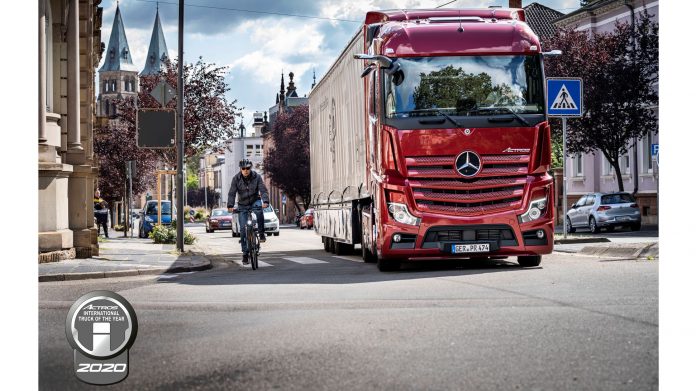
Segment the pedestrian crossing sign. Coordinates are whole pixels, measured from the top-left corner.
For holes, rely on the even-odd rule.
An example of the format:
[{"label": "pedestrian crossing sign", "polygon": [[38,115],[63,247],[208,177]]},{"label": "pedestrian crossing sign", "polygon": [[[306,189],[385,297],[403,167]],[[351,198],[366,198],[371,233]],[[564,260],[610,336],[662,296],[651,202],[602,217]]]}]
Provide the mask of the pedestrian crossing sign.
[{"label": "pedestrian crossing sign", "polygon": [[582,79],[578,78],[546,78],[547,90],[547,112],[549,117],[577,117],[582,116]]}]

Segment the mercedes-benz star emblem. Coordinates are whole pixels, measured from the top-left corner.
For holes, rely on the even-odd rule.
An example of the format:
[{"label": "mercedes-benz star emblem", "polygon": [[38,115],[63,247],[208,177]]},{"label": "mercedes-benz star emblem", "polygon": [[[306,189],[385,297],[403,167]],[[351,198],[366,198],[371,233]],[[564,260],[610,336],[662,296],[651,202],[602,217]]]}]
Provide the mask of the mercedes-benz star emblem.
[{"label": "mercedes-benz star emblem", "polygon": [[465,177],[472,177],[476,175],[480,171],[481,167],[481,158],[475,152],[469,151],[463,151],[457,158],[455,162],[455,168],[459,174]]}]

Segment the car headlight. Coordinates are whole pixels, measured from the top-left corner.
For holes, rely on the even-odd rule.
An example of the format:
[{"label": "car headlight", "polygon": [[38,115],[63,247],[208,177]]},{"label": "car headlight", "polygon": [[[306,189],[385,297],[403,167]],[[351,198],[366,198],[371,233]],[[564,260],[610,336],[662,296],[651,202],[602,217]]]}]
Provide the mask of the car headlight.
[{"label": "car headlight", "polygon": [[391,217],[398,222],[403,224],[412,225],[416,226],[420,224],[420,219],[412,215],[405,204],[397,203],[388,203],[388,210]]},{"label": "car headlight", "polygon": [[210,222],[212,223],[216,223],[219,221],[216,219],[211,219]]},{"label": "car headlight", "polygon": [[546,209],[547,205],[547,197],[543,197],[532,201],[529,206],[528,210],[523,214],[518,217],[519,222],[522,223],[530,222],[539,219],[544,213]]},{"label": "car headlight", "polygon": [[151,223],[155,222],[154,221],[151,217],[147,216],[144,217],[146,218],[144,218],[146,222]]}]

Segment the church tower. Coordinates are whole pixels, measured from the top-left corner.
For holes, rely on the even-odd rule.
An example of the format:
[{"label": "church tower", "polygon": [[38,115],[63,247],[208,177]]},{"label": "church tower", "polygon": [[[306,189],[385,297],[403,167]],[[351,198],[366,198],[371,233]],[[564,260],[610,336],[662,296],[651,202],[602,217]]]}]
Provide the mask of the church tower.
[{"label": "church tower", "polygon": [[146,60],[144,68],[140,74],[141,76],[154,75],[158,74],[164,66],[164,62],[168,59],[168,51],[162,27],[160,20],[158,8],[157,10]]},{"label": "church tower", "polygon": [[99,95],[97,101],[97,108],[98,116],[111,117],[116,116],[116,100],[128,97],[136,98],[139,88],[138,71],[132,60],[119,7],[117,6],[108,46],[107,47],[104,56],[105,60],[102,66],[98,71],[99,75]]}]

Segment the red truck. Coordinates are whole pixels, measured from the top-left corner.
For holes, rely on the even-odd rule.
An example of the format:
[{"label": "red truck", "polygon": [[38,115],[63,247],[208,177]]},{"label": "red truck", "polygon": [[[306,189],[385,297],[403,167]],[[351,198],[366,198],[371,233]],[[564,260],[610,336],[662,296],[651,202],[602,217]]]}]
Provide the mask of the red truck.
[{"label": "red truck", "polygon": [[403,261],[461,258],[502,258],[514,256],[523,267],[539,266],[542,255],[553,252],[554,190],[550,171],[551,155],[551,135],[547,117],[543,62],[544,56],[559,52],[543,53],[538,38],[526,23],[523,9],[485,9],[390,10],[368,12],[363,25],[309,96],[312,204],[315,209],[314,231],[322,237],[325,250],[338,254],[350,253],[360,243],[365,262],[376,262],[380,271],[397,270]]}]

